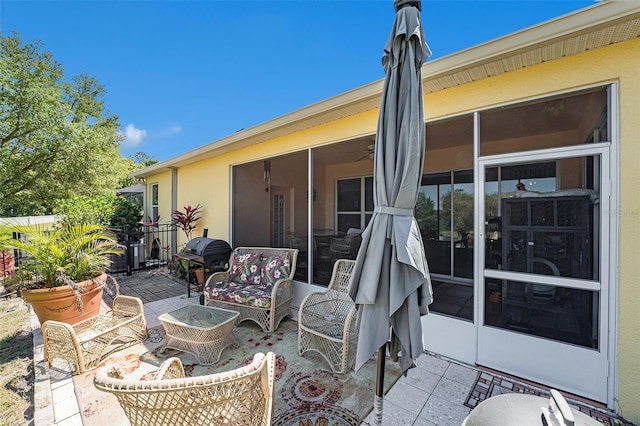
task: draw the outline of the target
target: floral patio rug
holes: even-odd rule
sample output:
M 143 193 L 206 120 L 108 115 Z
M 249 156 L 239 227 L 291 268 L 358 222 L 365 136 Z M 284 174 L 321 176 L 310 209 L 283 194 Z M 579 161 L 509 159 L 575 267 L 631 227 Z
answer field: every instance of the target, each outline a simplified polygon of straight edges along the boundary
M 233 331 L 240 344 L 238 348 L 228 347 L 223 351 L 219 362 L 211 366 L 199 365 L 195 357 L 187 353 L 171 349 L 160 354 L 165 332 L 161 326 L 149 330 L 149 336 L 144 343 L 116 353 L 102 364 L 116 364 L 127 373 L 127 378 L 149 378 L 163 361 L 172 356 L 177 356 L 183 362 L 187 376 L 197 376 L 231 370 L 250 362 L 256 352 L 274 352 L 276 356 L 275 406 L 271 424 L 280 426 L 295 425 L 358 425 L 372 411 L 376 376 L 376 359 L 372 359 L 356 373 L 334 374 L 325 359 L 314 352 L 307 352 L 303 357 L 297 354 L 297 322 L 285 319 L 274 333 L 263 333 L 258 326 L 249 321 L 242 323 Z M 129 424 L 114 395 L 97 390 L 93 385 L 94 371 L 73 377 L 75 389 L 84 426 L 103 424 L 118 425 Z M 387 358 L 385 374 L 385 393 L 402 374 L 398 365 Z

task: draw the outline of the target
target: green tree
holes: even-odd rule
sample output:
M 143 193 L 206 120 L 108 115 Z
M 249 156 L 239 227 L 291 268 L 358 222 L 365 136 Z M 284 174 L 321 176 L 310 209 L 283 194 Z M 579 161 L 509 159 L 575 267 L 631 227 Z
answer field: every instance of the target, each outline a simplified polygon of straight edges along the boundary
M 123 178 L 119 183 L 118 188 L 124 188 L 135 185 L 137 181 L 127 175 L 141 169 L 153 165 L 159 161 L 143 152 L 137 152 L 132 156 L 126 159 L 125 162 L 126 174 Z
M 458 238 L 466 242 L 470 232 L 474 230 L 474 198 L 473 194 L 467 192 L 462 189 L 457 189 L 453 191 L 453 198 L 451 191 L 442 195 L 442 216 L 449 219 L 453 208 L 453 231 L 457 234 L 451 238 Z
M 499 216 L 498 215 L 500 200 L 500 196 L 497 191 L 495 192 L 485 193 L 485 217 L 488 218 Z
M 44 51 L 40 41 L 23 44 L 17 32 L 10 36 L 0 36 L 0 217 L 51 213 L 58 203 L 73 196 L 88 196 L 111 195 L 127 172 L 126 161 L 118 151 L 122 139 L 117 116 L 107 113 L 104 104 L 105 89 L 95 78 L 82 74 L 65 81 L 63 68 L 49 52 Z
M 132 157 L 132 158 L 136 164 L 140 166 L 140 168 L 145 167 L 151 166 L 152 165 L 158 163 L 158 160 L 154 158 L 143 152 L 136 152 Z
M 437 216 L 434 201 L 423 193 L 419 191 L 415 209 L 415 218 L 422 233 L 429 235 L 435 230 L 437 234 Z

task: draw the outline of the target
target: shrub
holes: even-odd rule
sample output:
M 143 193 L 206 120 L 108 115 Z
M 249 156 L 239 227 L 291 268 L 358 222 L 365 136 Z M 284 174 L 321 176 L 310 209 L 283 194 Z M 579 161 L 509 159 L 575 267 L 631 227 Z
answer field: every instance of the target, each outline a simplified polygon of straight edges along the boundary
M 175 209 L 172 213 L 176 226 L 184 232 L 187 238 L 187 241 L 191 240 L 191 235 L 193 231 L 197 227 L 196 223 L 200 218 L 202 211 L 201 205 L 192 208 L 189 204 L 188 206 L 184 207 L 184 212 Z
M 116 233 L 119 241 L 124 242 L 125 240 L 125 234 L 129 234 L 129 241 L 138 241 L 143 235 L 141 222 L 142 220 L 142 211 L 138 205 L 124 198 L 117 197 L 113 203 L 113 213 L 110 220 L 109 226 L 117 228 Z
M 60 217 L 63 223 L 74 225 L 77 224 L 94 224 L 104 226 L 109 226 L 114 212 L 114 199 L 117 197 L 97 196 L 90 197 L 75 195 L 67 199 L 59 201 L 54 213 Z

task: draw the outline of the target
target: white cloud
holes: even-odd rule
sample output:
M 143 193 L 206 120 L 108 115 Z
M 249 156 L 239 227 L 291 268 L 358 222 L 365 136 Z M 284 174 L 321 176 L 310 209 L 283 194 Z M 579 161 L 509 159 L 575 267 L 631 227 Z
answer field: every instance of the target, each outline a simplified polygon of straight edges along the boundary
M 122 144 L 122 146 L 127 147 L 134 147 L 139 145 L 144 140 L 147 135 L 147 131 L 143 129 L 136 128 L 134 124 L 128 124 L 124 131 L 124 135 L 125 139 Z
M 170 125 L 161 130 L 163 131 L 157 134 L 154 134 L 154 138 L 163 139 L 169 138 L 181 132 L 182 130 L 182 126 L 178 125 Z
M 182 127 L 178 125 L 177 125 L 169 128 L 169 134 L 175 134 L 179 133 L 182 129 Z

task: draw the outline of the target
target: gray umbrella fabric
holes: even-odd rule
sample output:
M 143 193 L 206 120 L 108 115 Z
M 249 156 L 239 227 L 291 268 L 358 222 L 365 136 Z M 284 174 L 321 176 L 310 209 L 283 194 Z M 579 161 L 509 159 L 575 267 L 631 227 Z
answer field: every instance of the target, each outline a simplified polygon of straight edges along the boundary
M 406 372 L 423 351 L 421 316 L 428 313 L 428 306 L 433 300 L 429 271 L 420 232 L 413 214 L 422 175 L 425 147 L 424 118 L 421 79 L 421 66 L 431 53 L 425 42 L 419 14 L 420 1 L 395 1 L 396 15 L 390 37 L 385 47 L 382 61 L 386 74 L 383 89 L 375 145 L 374 172 L 374 213 L 363 234 L 348 292 L 359 308 L 359 334 L 355 365 L 356 372 L 380 348 L 390 340 L 390 329 L 397 338 L 401 369 Z

